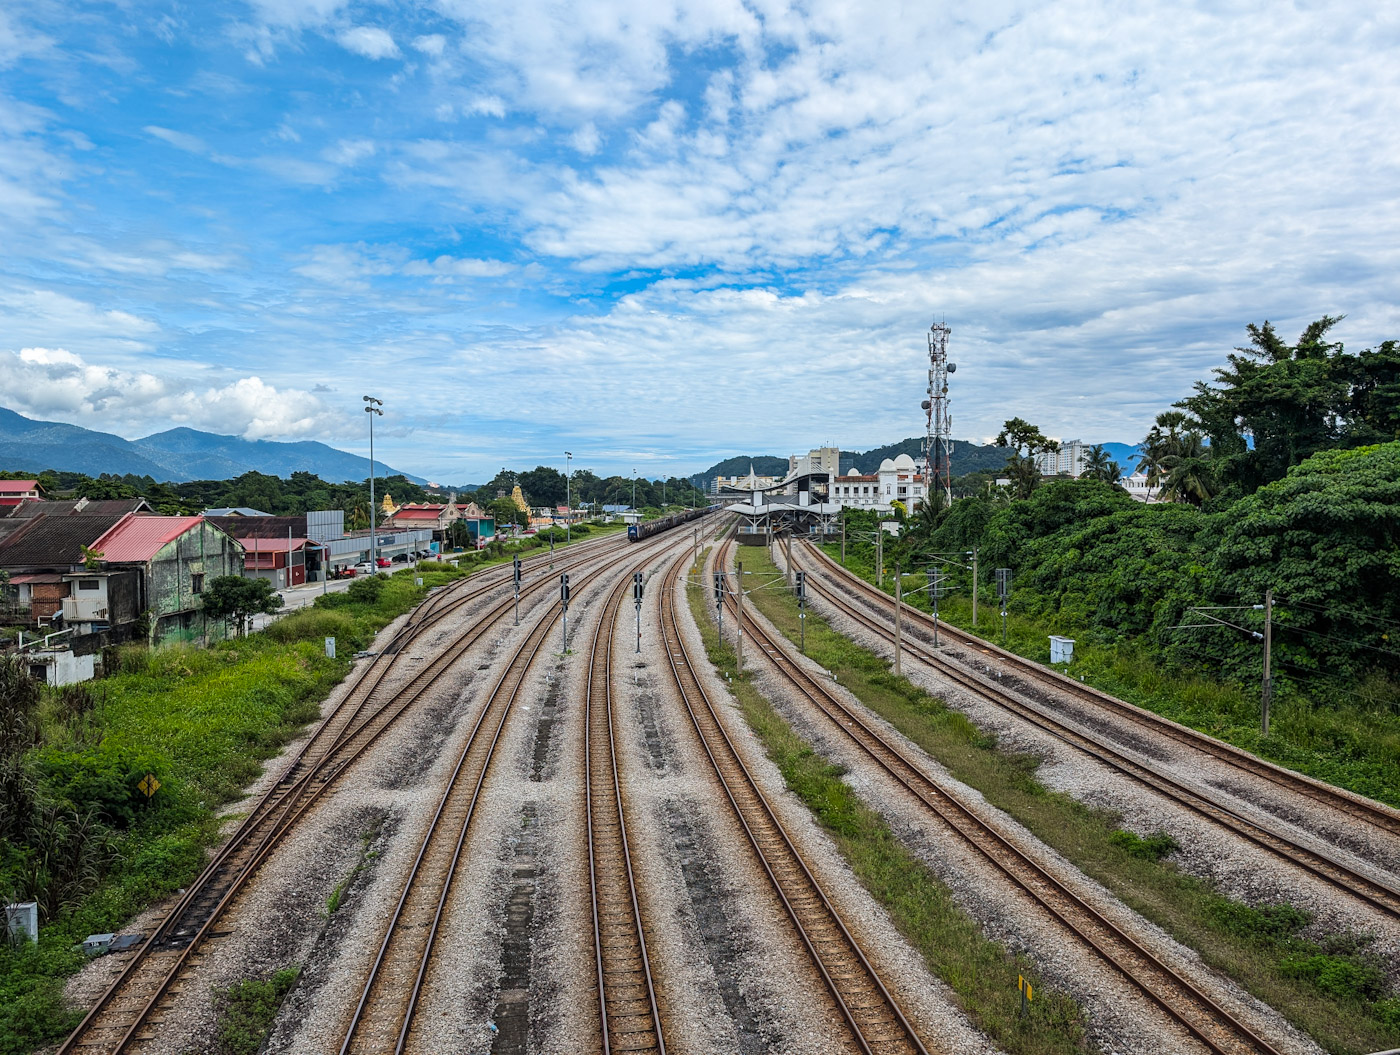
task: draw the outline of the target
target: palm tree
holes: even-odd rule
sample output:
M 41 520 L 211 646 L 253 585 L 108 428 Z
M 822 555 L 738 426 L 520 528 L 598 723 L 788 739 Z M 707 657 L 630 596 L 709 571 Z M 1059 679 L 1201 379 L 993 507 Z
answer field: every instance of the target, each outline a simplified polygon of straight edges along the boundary
M 1117 462 L 1112 460 L 1110 455 L 1100 443 L 1090 447 L 1087 459 L 1081 477 L 1098 480 L 1115 485 L 1121 480 L 1122 471 Z
M 1149 486 L 1161 488 L 1160 495 L 1164 501 L 1185 501 L 1198 506 L 1216 493 L 1214 469 L 1210 459 L 1210 450 L 1194 419 L 1180 411 L 1173 410 L 1159 414 L 1152 428 L 1142 442 L 1143 455 L 1138 469 L 1145 472 Z

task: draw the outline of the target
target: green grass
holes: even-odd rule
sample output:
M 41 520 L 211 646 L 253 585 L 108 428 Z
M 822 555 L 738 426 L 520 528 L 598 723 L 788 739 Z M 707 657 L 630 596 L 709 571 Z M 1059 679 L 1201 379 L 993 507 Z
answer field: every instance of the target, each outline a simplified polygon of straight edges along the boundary
M 249 979 L 230 987 L 223 996 L 223 1006 L 216 1032 L 214 1049 L 217 1055 L 256 1055 L 270 1031 L 282 1002 L 300 975 L 300 967 L 289 967 L 278 971 L 266 980 Z
M 378 857 L 378 851 L 369 850 L 383 823 L 377 820 L 362 836 L 359 856 L 356 863 L 349 873 L 338 883 L 327 898 L 326 907 L 326 917 L 334 915 L 342 904 L 346 891 L 370 861 Z
M 1393 702 L 1399 690 L 1388 682 L 1356 686 L 1356 694 L 1334 693 L 1320 699 L 1301 686 L 1285 686 L 1272 702 L 1270 737 L 1261 736 L 1259 690 L 1168 669 L 1133 644 L 1095 641 L 1094 635 L 1064 617 L 1046 620 L 1025 613 L 1038 605 L 1034 595 L 1013 590 L 1005 648 L 1040 663 L 1049 663 L 1048 634 L 1062 634 L 1076 639 L 1073 675 L 1106 692 L 1297 771 L 1400 808 L 1400 707 Z M 940 600 L 940 619 L 1001 644 L 1001 622 L 993 589 L 985 586 L 980 597 L 978 629 L 971 628 L 971 597 L 963 591 Z M 874 583 L 874 570 L 869 546 L 849 548 L 847 568 Z M 911 605 L 927 611 L 931 608 L 925 593 L 910 597 Z M 906 576 L 906 585 L 914 589 L 926 584 L 922 576 Z M 839 558 L 840 545 L 823 547 L 834 558 Z M 885 589 L 893 593 L 892 576 L 886 576 Z
M 706 592 L 693 585 L 687 589 L 691 610 L 702 633 L 710 661 L 725 675 L 745 717 L 780 770 L 788 787 L 810 808 L 867 890 L 889 913 L 896 926 L 924 958 L 931 971 L 948 984 L 973 1021 L 1010 1055 L 1055 1055 L 1089 1050 L 1081 1009 L 1067 994 L 1042 984 L 1038 970 L 1027 959 L 984 937 L 980 925 L 957 906 L 948 888 L 898 840 L 877 813 L 865 806 L 841 777 L 841 771 L 820 758 L 737 669 L 733 649 L 721 643 L 710 619 Z M 1036 995 L 1025 1018 L 1020 1014 L 1018 975 L 1030 979 Z
M 1137 911 L 1201 953 L 1203 959 L 1276 1008 L 1328 1050 L 1338 1053 L 1364 1053 L 1400 1044 L 1400 1023 L 1391 1024 L 1385 990 L 1329 984 L 1345 974 L 1374 978 L 1378 966 L 1366 939 L 1342 934 L 1310 941 L 1301 934 L 1310 917 L 1286 905 L 1252 908 L 1221 896 L 1210 883 L 1178 871 L 1169 860 L 1174 846 L 1166 835 L 1141 836 L 1121 831 L 1116 814 L 1085 807 L 1067 795 L 1050 792 L 1034 778 L 1040 758 L 1005 751 L 964 716 L 888 670 L 884 659 L 854 643 L 809 612 L 806 629 L 807 655 L 835 673 L 841 684 L 964 782 L 973 787 Z M 751 594 L 757 606 L 791 641 L 798 640 L 796 601 L 783 589 Z M 764 579 L 778 572 L 763 550 L 745 549 L 744 564 Z M 1311 958 L 1330 957 L 1327 966 Z
M 220 837 L 216 810 L 241 796 L 243 788 L 261 772 L 262 764 L 318 716 L 320 703 L 350 669 L 352 652 L 369 644 L 377 631 L 425 598 L 429 586 L 445 584 L 466 574 L 445 564 L 426 570 L 409 569 L 381 578 L 374 599 L 355 600 L 337 593 L 275 622 L 265 631 L 203 649 L 188 645 L 123 650 L 112 674 L 93 684 L 98 705 L 80 720 L 65 716 L 52 698 L 42 706 L 42 743 L 25 758 L 26 770 L 55 811 L 43 844 L 0 841 L 0 897 L 26 899 L 36 894 L 50 902 L 36 947 L 0 948 L 0 1055 L 22 1054 L 68 1033 L 81 1016 L 62 1007 L 63 980 L 86 961 L 70 948 L 92 932 L 117 931 L 138 912 L 189 883 L 204 866 L 206 849 Z M 149 771 L 162 785 L 149 801 L 134 786 Z M 54 887 L 72 855 L 85 855 L 61 890 Z M 337 660 L 325 657 L 323 636 L 338 637 Z M 74 834 L 89 809 L 87 839 Z

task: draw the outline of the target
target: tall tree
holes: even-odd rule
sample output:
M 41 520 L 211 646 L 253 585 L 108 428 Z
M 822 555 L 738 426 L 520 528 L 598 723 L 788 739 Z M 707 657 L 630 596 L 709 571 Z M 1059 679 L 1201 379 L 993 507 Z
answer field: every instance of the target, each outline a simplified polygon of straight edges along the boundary
M 1011 449 L 1007 462 L 1007 470 L 1013 493 L 1019 498 L 1028 498 L 1040 482 L 1040 474 L 1036 459 L 1037 455 L 1059 450 L 1059 443 L 1045 436 L 1039 428 L 1020 418 L 1016 417 L 1006 421 L 995 442 L 996 446 Z
M 1097 444 L 1090 447 L 1084 470 L 1080 475 L 1086 478 L 1100 480 L 1104 482 L 1116 485 L 1120 482 L 1122 471 L 1118 463 L 1113 460 L 1103 445 Z

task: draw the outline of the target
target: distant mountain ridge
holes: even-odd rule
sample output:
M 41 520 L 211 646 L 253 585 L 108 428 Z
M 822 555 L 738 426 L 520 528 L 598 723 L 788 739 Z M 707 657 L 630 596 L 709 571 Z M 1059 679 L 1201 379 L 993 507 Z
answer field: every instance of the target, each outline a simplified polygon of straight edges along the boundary
M 921 465 L 924 437 L 911 437 L 901 441 L 861 452 L 841 450 L 839 471 L 843 474 L 853 468 L 864 474 L 873 474 L 884 460 L 906 453 Z M 1006 466 L 1008 449 L 964 440 L 953 440 L 952 466 L 954 477 L 973 472 L 997 472 Z M 747 474 L 751 462 L 757 475 L 787 475 L 787 458 L 768 455 L 731 456 L 702 473 L 694 474 L 688 478 L 697 486 L 708 487 L 715 477 Z M 1117 462 L 1124 476 L 1132 475 L 1140 457 L 1137 445 L 1114 442 L 1101 444 L 1113 460 Z
M 316 441 L 283 442 L 260 440 L 254 441 L 179 427 L 131 442 L 115 435 L 62 423 L 33 420 L 8 409 L 0 408 L 0 468 L 36 472 L 49 469 L 98 475 L 103 473 L 150 476 L 160 482 L 182 482 L 201 479 L 230 479 L 252 470 L 285 478 L 298 471 L 310 472 L 330 482 L 365 480 L 371 474 L 368 459 L 341 451 Z M 376 473 L 384 477 L 399 472 L 376 461 Z M 409 480 L 422 484 L 423 478 L 404 473 Z

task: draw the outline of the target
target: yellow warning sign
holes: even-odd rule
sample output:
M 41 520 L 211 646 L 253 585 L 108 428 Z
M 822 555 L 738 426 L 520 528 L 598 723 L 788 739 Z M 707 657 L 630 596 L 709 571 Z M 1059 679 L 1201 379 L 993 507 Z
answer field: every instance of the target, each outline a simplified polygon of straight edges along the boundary
M 138 789 L 149 798 L 154 795 L 161 785 L 157 778 L 153 774 L 147 773 L 138 784 Z

